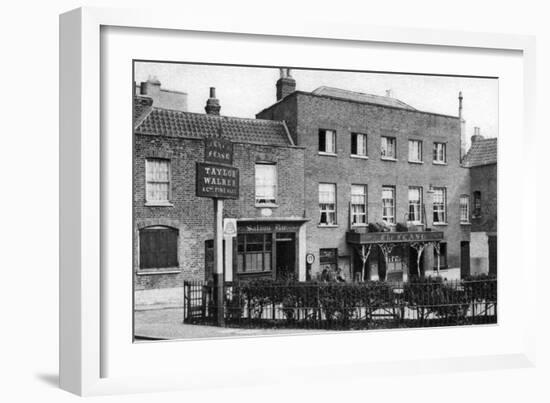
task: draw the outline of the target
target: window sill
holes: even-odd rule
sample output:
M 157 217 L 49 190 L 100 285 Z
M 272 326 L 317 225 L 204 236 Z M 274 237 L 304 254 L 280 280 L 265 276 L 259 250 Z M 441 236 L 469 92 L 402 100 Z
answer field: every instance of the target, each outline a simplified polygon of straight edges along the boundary
M 448 165 L 447 162 L 433 161 L 433 163 L 432 161 L 433 165 L 440 165 L 445 166 L 443 165 Z
M 433 226 L 448 226 L 448 223 L 446 222 L 442 223 L 436 222 L 437 223 L 432 223 Z
M 350 158 L 356 159 L 360 159 L 367 160 L 370 158 L 367 156 L 358 155 L 354 154 L 350 154 Z
M 255 207 L 258 208 L 278 208 L 279 206 L 278 204 L 270 203 L 255 203 Z
M 408 162 L 412 164 L 424 164 L 424 161 L 417 161 L 409 160 Z
M 383 157 L 382 155 L 381 160 L 385 161 L 389 161 L 394 162 L 399 161 L 395 158 L 389 157 Z
M 318 155 L 325 156 L 337 157 L 337 154 L 336 153 L 328 152 L 319 151 L 318 154 Z
M 136 273 L 138 276 L 145 275 L 154 275 L 173 274 L 178 274 L 182 272 L 182 271 L 176 268 L 172 269 L 168 268 L 166 269 L 146 269 L 137 271 Z
M 368 227 L 368 223 L 363 224 L 361 223 L 357 224 L 352 224 L 352 228 L 364 228 Z
M 460 222 L 460 225 L 472 225 L 471 222 Z
M 317 227 L 320 228 L 337 228 L 340 226 L 337 224 L 318 224 Z
M 168 202 L 145 202 L 145 206 L 156 207 L 173 207 L 174 205 L 172 203 Z

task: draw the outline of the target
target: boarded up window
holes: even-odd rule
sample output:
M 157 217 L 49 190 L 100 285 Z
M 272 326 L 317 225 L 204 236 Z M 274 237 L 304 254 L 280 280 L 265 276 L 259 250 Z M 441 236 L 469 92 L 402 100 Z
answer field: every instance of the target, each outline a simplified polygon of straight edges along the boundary
M 165 227 L 152 227 L 141 230 L 139 239 L 140 245 L 140 269 L 157 268 L 161 268 L 178 267 L 177 251 L 178 233 L 177 229 Z

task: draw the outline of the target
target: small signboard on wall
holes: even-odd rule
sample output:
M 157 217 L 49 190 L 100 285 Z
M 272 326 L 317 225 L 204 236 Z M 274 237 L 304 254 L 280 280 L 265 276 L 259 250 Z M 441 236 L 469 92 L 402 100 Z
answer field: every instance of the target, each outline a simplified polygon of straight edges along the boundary
M 233 161 L 233 143 L 228 140 L 220 138 L 210 137 L 205 139 L 205 149 L 204 162 L 210 162 L 220 164 L 232 165 Z

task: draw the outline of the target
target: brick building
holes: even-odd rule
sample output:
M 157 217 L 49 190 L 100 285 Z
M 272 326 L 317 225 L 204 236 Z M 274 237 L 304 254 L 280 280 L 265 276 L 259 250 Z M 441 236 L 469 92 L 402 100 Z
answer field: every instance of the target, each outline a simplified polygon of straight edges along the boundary
M 222 137 L 233 142 L 233 166 L 240 169 L 240 194 L 238 199 L 224 201 L 224 219 L 236 218 L 237 236 L 224 240 L 224 270 L 226 279 L 261 277 L 276 278 L 294 276 L 305 279 L 304 161 L 304 149 L 295 145 L 284 122 L 268 120 L 235 118 L 219 116 L 220 105 L 212 90 L 204 115 L 155 107 L 151 98 L 137 95 L 134 100 L 134 258 L 134 272 L 136 307 L 148 304 L 182 305 L 183 280 L 202 280 L 209 278 L 213 264 L 213 200 L 195 196 L 195 163 L 204 159 L 204 138 L 209 137 Z
M 497 273 L 497 138 L 485 138 L 481 136 L 479 128 L 474 128 L 475 132 L 471 139 L 471 147 L 463 162 L 470 170 L 470 181 L 472 205 L 471 218 L 472 216 L 471 241 L 471 274 Z
M 276 84 L 277 102 L 256 114 L 258 119 L 286 122 L 294 144 L 305 147 L 305 215 L 307 219 L 307 252 L 314 260 L 307 268 L 309 277 L 316 278 L 324 271 L 332 272 L 341 268 L 345 278 L 405 280 L 411 275 L 440 273 L 443 277 L 456 278 L 469 271 L 470 222 L 469 217 L 470 173 L 461 163 L 464 150 L 461 111 L 462 99 L 460 95 L 459 117 L 421 111 L 395 98 L 365 94 L 327 87 L 321 87 L 312 92 L 296 91 L 296 82 L 285 68 Z
M 153 106 L 156 107 L 167 109 L 183 111 L 187 111 L 187 93 L 163 88 L 161 82 L 155 77 L 150 77 L 145 81 L 134 85 L 135 91 L 135 95 L 149 98 L 153 101 Z

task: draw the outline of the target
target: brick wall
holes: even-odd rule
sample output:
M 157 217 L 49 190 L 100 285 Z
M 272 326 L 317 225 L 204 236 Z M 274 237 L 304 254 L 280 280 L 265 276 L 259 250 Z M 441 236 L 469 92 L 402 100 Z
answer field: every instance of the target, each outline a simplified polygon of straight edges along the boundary
M 211 199 L 195 197 L 195 162 L 203 160 L 204 150 L 203 141 L 198 139 L 153 136 L 136 134 L 134 138 L 134 260 L 135 286 L 136 290 L 162 288 L 181 287 L 184 280 L 205 280 L 205 241 L 213 238 L 213 203 Z M 303 180 L 304 152 L 302 148 L 255 145 L 236 143 L 234 147 L 234 166 L 240 168 L 240 196 L 238 200 L 229 200 L 224 203 L 224 218 L 261 217 L 260 209 L 254 205 L 254 161 L 269 161 L 276 162 L 278 167 L 278 207 L 272 209 L 272 217 L 302 217 L 304 210 L 303 196 L 304 186 Z M 139 229 L 155 225 L 163 225 L 179 229 L 178 248 L 178 267 L 165 274 L 145 274 L 139 270 Z M 145 206 L 145 160 L 150 157 L 165 158 L 171 160 L 171 201 L 174 206 L 166 207 Z
M 470 168 L 471 182 L 471 199 L 473 203 L 473 192 L 477 191 L 481 191 L 481 216 L 478 218 L 472 218 L 472 231 L 479 232 L 497 232 L 497 164 L 491 164 Z
M 306 216 L 311 219 L 307 228 L 307 252 L 317 256 L 311 272 L 319 272 L 319 248 L 338 248 L 339 255 L 352 256 L 353 252 L 345 242 L 345 234 L 349 229 L 349 203 L 352 184 L 363 184 L 368 186 L 368 222 L 378 222 L 382 221 L 382 209 L 381 194 L 383 185 L 396 186 L 396 222 L 404 222 L 408 207 L 408 186 L 422 186 L 429 226 L 444 233 L 444 239 L 447 243 L 449 268 L 460 266 L 460 241 L 469 241 L 469 226 L 459 224 L 459 199 L 461 194 L 469 194 L 469 170 L 460 166 L 460 127 L 458 118 L 347 101 L 297 92 L 260 113 L 256 117 L 279 120 L 285 119 L 296 143 L 306 148 L 305 159 L 305 192 Z M 337 183 L 337 228 L 319 228 L 318 182 Z M 427 191 L 430 184 L 447 188 L 447 202 L 448 226 L 432 226 L 432 200 Z M 318 132 L 319 128 L 335 130 L 337 134 L 337 156 L 318 155 Z M 367 133 L 367 159 L 351 158 L 351 132 Z M 397 139 L 397 161 L 385 161 L 380 158 L 381 136 L 391 136 Z M 423 140 L 423 164 L 408 163 L 408 139 Z M 432 149 L 434 141 L 447 143 L 447 165 L 436 165 L 432 164 Z M 434 266 L 432 249 L 425 251 L 425 264 L 427 269 Z

